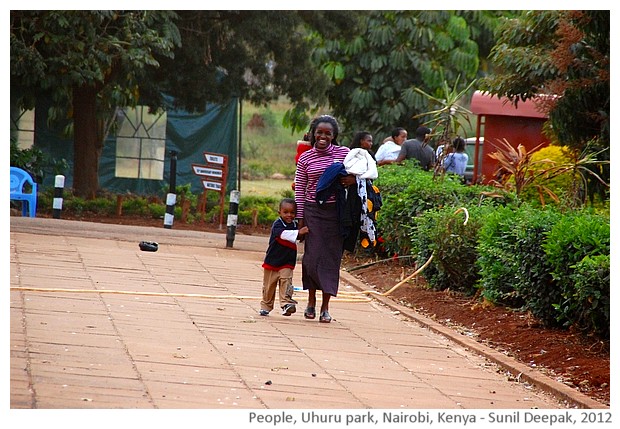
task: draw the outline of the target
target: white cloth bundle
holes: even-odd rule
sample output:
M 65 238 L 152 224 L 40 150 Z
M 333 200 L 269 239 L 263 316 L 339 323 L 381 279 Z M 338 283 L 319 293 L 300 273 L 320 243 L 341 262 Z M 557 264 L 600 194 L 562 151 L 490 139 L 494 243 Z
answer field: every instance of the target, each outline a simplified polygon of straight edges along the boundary
M 362 212 L 360 217 L 361 223 L 361 230 L 367 233 L 370 240 L 374 242 L 375 238 L 375 226 L 373 221 L 368 217 L 367 200 L 366 179 L 372 180 L 378 178 L 378 172 L 376 163 L 367 150 L 360 148 L 354 148 L 348 153 L 343 162 L 343 165 L 347 173 L 356 175 L 357 187 L 357 191 L 362 203 Z
M 376 162 L 368 152 L 367 150 L 360 148 L 355 148 L 350 150 L 343 162 L 345 169 L 349 174 L 353 174 L 362 179 L 376 179 L 378 176 L 378 172 Z

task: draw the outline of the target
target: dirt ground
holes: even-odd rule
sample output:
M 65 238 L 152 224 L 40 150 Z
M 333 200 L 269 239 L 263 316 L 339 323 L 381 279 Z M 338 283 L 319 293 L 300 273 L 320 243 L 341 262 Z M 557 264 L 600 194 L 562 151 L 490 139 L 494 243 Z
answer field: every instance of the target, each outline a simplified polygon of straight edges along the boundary
M 610 355 L 609 344 L 568 330 L 548 329 L 544 328 L 529 314 L 504 308 L 485 305 L 479 300 L 451 291 L 434 291 L 426 288 L 423 276 L 395 290 L 390 297 L 401 304 L 411 308 L 496 350 L 506 354 L 556 380 L 560 381 L 605 404 L 610 405 Z M 368 262 L 345 256 L 343 266 L 355 269 L 351 273 L 378 291 L 384 292 L 390 289 L 415 271 L 412 267 L 403 267 L 397 262 L 387 262 L 373 265 L 366 268 L 356 269 Z
M 501 307 L 484 306 L 480 301 L 449 291 L 438 292 L 425 288 L 423 274 L 390 294 L 391 298 L 443 324 L 520 361 L 606 405 L 610 405 L 610 343 L 586 337 L 576 332 L 543 328 L 531 315 Z M 347 253 L 343 260 L 343 267 L 370 287 L 382 292 L 387 291 L 415 270 L 409 266 L 403 266 L 397 261 L 388 261 L 375 264 L 365 268 L 359 268 L 368 263 L 368 259 L 360 260 Z M 72 218 L 65 213 L 62 218 L 89 221 L 133 225 L 163 227 L 163 220 L 126 216 L 102 218 Z M 221 228 L 217 224 L 200 223 L 191 225 L 176 221 L 171 228 L 226 233 L 226 224 Z M 269 228 L 238 225 L 235 234 L 269 235 Z M 42 213 L 41 217 L 48 216 Z

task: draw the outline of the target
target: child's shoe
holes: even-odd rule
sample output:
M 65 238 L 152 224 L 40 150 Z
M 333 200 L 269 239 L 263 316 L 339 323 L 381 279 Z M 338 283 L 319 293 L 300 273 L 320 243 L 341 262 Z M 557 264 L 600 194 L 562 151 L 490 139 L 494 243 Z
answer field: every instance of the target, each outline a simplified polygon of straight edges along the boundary
M 269 315 L 269 311 L 267 310 L 261 309 L 259 313 L 261 317 L 262 316 L 267 316 Z
M 296 306 L 293 304 L 286 304 L 282 309 L 282 315 L 285 316 L 290 316 L 294 313 L 296 312 Z

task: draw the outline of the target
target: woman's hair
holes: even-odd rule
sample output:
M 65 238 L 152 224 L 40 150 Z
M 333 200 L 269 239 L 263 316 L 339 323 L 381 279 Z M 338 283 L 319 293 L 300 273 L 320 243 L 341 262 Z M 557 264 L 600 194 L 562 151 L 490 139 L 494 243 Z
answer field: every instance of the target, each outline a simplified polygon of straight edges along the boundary
M 456 153 L 457 152 L 463 152 L 465 149 L 466 144 L 464 139 L 460 137 L 456 137 L 452 142 L 452 145 Z
M 402 131 L 406 131 L 406 129 L 402 127 L 397 127 L 393 129 L 391 133 L 391 137 L 394 139 L 399 136 Z
M 339 125 L 337 121 L 333 116 L 329 115 L 322 115 L 313 119 L 310 125 L 310 142 L 313 147 L 316 141 L 315 136 L 315 130 L 319 123 L 328 123 L 332 125 L 333 129 L 333 133 L 332 144 L 334 145 L 338 145 L 337 139 L 339 134 Z
M 371 133 L 366 131 L 361 131 L 356 133 L 349 147 L 352 149 L 355 148 L 361 148 L 361 141 L 368 136 L 371 136 Z

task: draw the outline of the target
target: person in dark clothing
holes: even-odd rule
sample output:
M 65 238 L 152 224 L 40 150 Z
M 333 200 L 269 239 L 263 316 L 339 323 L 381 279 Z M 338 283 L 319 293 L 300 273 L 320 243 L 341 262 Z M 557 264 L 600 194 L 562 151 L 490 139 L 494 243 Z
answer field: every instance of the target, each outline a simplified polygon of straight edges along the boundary
M 436 160 L 435 150 L 428 144 L 427 140 L 428 136 L 432 131 L 430 128 L 422 126 L 417 128 L 414 139 L 406 140 L 401 146 L 401 150 L 397 158 L 394 162 L 399 163 L 406 159 L 414 159 L 418 161 L 423 170 L 430 170 L 434 167 Z
M 267 316 L 274 307 L 276 287 L 279 291 L 279 300 L 282 310 L 282 315 L 289 316 L 296 312 L 296 301 L 292 298 L 294 289 L 292 279 L 297 257 L 297 240 L 308 233 L 308 227 L 304 226 L 298 229 L 298 224 L 295 219 L 296 213 L 296 204 L 293 198 L 285 198 L 279 204 L 279 217 L 273 222 L 268 246 L 262 267 L 264 271 L 260 316 Z

